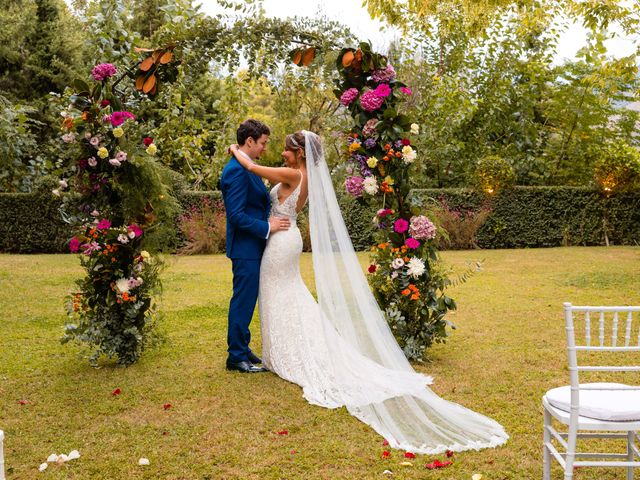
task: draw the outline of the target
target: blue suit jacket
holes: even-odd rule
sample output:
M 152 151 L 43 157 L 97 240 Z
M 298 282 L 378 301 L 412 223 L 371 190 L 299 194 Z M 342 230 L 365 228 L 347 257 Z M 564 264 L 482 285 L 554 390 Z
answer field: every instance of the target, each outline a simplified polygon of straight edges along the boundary
M 266 238 L 269 230 L 268 219 L 271 203 L 269 194 L 261 178 L 243 168 L 233 156 L 223 170 L 221 178 L 221 188 L 226 211 L 227 224 L 226 229 L 226 255 L 232 259 L 261 259 L 266 243 Z

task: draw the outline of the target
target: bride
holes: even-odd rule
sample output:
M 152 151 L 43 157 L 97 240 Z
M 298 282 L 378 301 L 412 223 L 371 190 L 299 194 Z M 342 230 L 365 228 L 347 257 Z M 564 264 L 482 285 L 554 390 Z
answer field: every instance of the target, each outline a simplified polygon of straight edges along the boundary
M 259 302 L 263 363 L 267 368 L 281 377 L 302 387 L 305 399 L 310 403 L 328 408 L 346 407 L 351 414 L 370 426 L 387 440 L 391 447 L 424 454 L 438 454 L 447 450 L 458 451 L 494 447 L 506 443 L 508 436 L 501 425 L 489 418 L 441 398 L 426 386 L 432 382 L 431 377 L 415 372 L 399 347 L 369 287 L 353 248 L 338 205 L 319 137 L 313 132 L 301 131 L 287 136 L 282 154 L 286 167 L 274 168 L 257 165 L 235 146 L 229 148 L 243 167 L 276 185 L 271 189 L 272 216 L 289 217 L 292 228 L 270 235 L 262 258 L 259 283 Z M 303 242 L 295 218 L 309 200 L 309 217 L 317 302 L 306 287 L 300 275 L 299 262 Z

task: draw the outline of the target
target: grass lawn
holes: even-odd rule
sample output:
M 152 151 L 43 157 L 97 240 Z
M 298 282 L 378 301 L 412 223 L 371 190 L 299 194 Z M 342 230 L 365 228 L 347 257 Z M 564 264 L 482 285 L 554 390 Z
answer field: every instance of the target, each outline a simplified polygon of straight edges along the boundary
M 165 343 L 147 352 L 139 363 L 126 369 L 105 365 L 98 369 L 90 367 L 77 346 L 59 344 L 65 318 L 61 300 L 81 272 L 77 258 L 70 255 L 0 256 L 0 429 L 4 429 L 8 479 L 303 479 L 470 479 L 473 473 L 482 473 L 485 479 L 541 479 L 542 394 L 548 389 L 568 382 L 562 303 L 640 305 L 640 249 L 629 247 L 443 252 L 444 259 L 460 271 L 469 261 L 485 259 L 483 272 L 450 292 L 461 308 L 449 317 L 458 327 L 447 343 L 431 349 L 432 362 L 415 368 L 435 377 L 433 389 L 442 396 L 492 417 L 504 425 L 512 438 L 504 448 L 455 454 L 453 466 L 440 470 L 425 470 L 424 464 L 440 457 L 418 456 L 411 467 L 401 465 L 404 452 L 393 451 L 391 459 L 382 460 L 382 438 L 343 409 L 328 410 L 306 404 L 299 388 L 271 374 L 247 375 L 226 372 L 226 316 L 231 287 L 231 265 L 223 255 L 171 258 L 164 279 L 165 292 L 163 300 Z M 52 453 L 66 453 L 78 448 L 82 458 L 38 473 L 38 466 Z M 583 469 L 576 473 L 576 480 L 625 478 L 622 470 Z M 304 278 L 312 285 L 311 256 L 303 256 Z M 259 328 L 256 316 L 252 325 L 254 347 L 259 353 Z M 150 459 L 150 466 L 137 466 L 140 456 Z M 110 394 L 117 387 L 123 392 L 117 396 Z M 394 476 L 382 475 L 388 468 Z

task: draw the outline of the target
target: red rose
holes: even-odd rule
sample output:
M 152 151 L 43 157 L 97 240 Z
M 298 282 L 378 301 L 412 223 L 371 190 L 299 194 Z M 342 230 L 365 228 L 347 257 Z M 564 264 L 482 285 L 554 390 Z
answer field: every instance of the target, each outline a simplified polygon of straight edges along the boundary
M 405 138 L 406 139 L 402 139 L 402 145 L 405 146 L 409 146 L 411 144 L 410 140 Z
M 101 101 L 100 104 L 101 107 L 104 108 L 110 105 L 110 101 L 107 99 L 105 99 Z
M 144 145 L 147 147 L 153 143 L 153 139 L 150 137 L 145 137 L 143 140 Z
M 373 274 L 374 273 L 376 272 L 377 268 L 378 267 L 374 264 L 371 264 L 368 268 L 368 272 Z

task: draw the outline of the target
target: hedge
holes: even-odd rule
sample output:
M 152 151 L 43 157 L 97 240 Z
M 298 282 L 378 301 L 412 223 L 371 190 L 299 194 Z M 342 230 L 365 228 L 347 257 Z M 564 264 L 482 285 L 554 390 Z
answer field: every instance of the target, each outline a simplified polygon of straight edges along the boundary
M 478 245 L 483 248 L 551 247 L 565 245 L 604 245 L 606 232 L 610 244 L 640 244 L 640 192 L 618 194 L 606 199 L 594 190 L 584 187 L 516 187 L 494 197 L 488 198 L 471 190 L 457 189 L 435 189 L 413 190 L 414 199 L 445 201 L 451 209 L 476 210 L 486 204 L 492 213 L 477 234 Z M 66 251 L 66 242 L 72 233 L 70 227 L 62 221 L 58 210 L 59 202 L 46 187 L 35 192 L 26 194 L 0 193 L 0 251 L 19 253 L 57 253 Z M 355 250 L 365 250 L 372 244 L 374 209 L 363 206 L 346 195 L 339 198 L 347 227 L 351 234 Z M 219 192 L 185 192 L 179 195 L 180 202 L 185 209 L 200 204 L 205 197 L 213 201 L 221 198 Z

